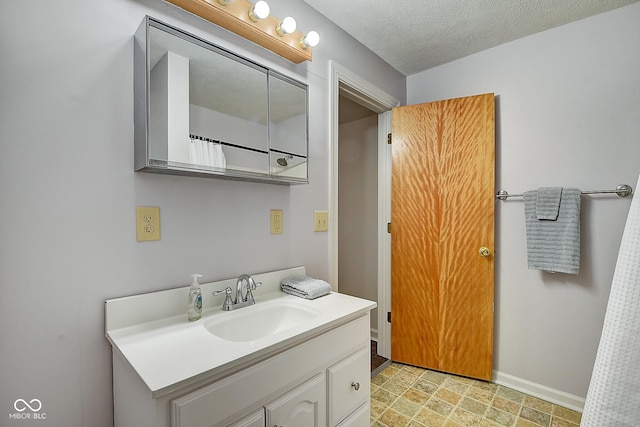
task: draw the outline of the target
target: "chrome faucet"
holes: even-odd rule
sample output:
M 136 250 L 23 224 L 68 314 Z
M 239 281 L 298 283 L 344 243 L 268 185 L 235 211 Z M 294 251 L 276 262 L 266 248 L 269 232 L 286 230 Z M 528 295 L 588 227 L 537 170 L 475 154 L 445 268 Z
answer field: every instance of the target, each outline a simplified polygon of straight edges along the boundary
M 225 292 L 226 296 L 222 306 L 222 311 L 229 311 L 255 304 L 255 302 L 252 291 L 263 284 L 260 282 L 255 282 L 251 275 L 243 274 L 238 277 L 236 284 L 236 289 L 235 302 L 231 297 L 232 291 L 231 287 L 227 287 L 225 290 L 218 290 L 213 292 L 214 297 Z M 247 283 L 246 288 L 247 290 L 245 296 L 243 293 L 244 282 Z

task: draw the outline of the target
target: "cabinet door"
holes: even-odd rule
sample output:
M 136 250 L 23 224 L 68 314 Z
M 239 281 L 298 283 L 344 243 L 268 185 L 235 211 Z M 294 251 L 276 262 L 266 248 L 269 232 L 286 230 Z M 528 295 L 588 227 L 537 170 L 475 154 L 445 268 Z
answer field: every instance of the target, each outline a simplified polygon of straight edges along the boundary
M 356 352 L 328 368 L 329 410 L 330 425 L 335 426 L 362 404 L 368 401 L 370 390 L 370 348 L 366 347 Z
M 276 399 L 265 406 L 267 423 L 265 424 L 270 427 L 324 427 L 326 424 L 326 405 L 325 407 L 326 393 L 325 377 L 322 373 L 305 382 Z
M 335 427 L 370 427 L 370 406 L 367 404 L 363 404 L 354 412 L 339 424 Z
M 264 409 L 261 408 L 247 416 L 229 425 L 229 427 L 265 427 L 265 422 Z

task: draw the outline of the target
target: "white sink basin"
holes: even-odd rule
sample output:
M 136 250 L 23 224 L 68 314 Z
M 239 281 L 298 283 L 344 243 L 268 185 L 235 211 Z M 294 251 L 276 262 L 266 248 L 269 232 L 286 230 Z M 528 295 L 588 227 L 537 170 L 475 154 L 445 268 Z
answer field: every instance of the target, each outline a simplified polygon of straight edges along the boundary
M 258 302 L 254 305 L 228 312 L 218 313 L 214 318 L 204 322 L 204 328 L 212 334 L 224 340 L 238 342 L 247 342 L 274 335 L 302 324 L 317 317 L 321 313 L 317 310 L 288 301 L 270 301 L 262 303 Z

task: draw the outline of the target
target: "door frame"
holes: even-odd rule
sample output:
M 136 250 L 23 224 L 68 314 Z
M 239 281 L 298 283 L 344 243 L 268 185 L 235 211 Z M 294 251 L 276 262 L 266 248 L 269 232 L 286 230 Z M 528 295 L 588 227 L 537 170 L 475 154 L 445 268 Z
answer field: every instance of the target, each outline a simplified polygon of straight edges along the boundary
M 378 113 L 378 233 L 378 269 L 377 273 L 378 305 L 377 327 L 378 331 L 378 352 L 382 357 L 391 358 L 391 325 L 387 321 L 386 313 L 390 311 L 391 303 L 391 239 L 387 229 L 387 223 L 391 221 L 391 147 L 387 142 L 387 136 L 391 131 L 391 109 L 400 105 L 400 101 L 336 62 L 330 59 L 330 124 L 331 128 L 330 135 L 331 146 L 329 186 L 330 190 L 329 211 L 329 261 L 330 279 L 335 289 L 339 291 L 338 274 L 338 190 L 338 159 L 339 99 L 340 94 Z

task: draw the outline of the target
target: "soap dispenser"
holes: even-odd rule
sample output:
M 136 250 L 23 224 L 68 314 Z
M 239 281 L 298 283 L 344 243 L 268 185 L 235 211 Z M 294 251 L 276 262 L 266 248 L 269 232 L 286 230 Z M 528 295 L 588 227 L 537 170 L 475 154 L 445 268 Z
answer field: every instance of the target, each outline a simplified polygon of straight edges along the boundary
M 199 283 L 198 282 L 198 278 L 203 277 L 199 274 L 192 274 L 193 281 L 189 290 L 188 299 L 187 313 L 189 321 L 195 321 L 201 318 L 202 306 L 202 295 Z

